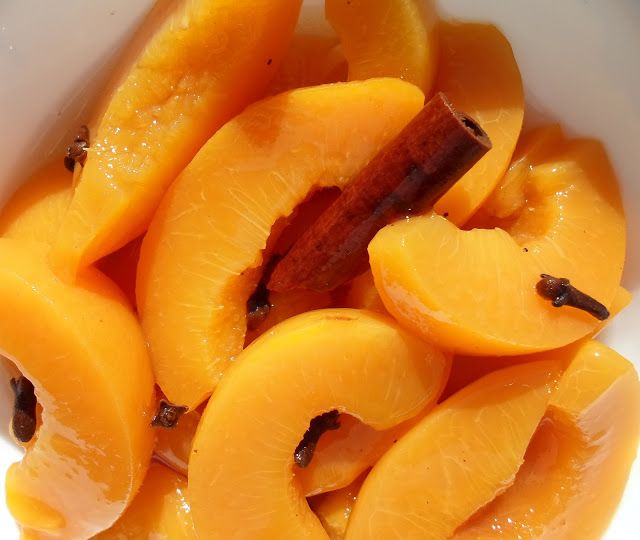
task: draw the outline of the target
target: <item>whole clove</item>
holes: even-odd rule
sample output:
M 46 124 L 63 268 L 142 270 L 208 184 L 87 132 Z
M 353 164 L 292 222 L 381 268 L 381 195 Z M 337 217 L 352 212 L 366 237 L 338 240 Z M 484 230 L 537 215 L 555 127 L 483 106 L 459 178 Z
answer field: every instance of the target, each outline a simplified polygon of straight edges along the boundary
M 89 130 L 86 125 L 82 125 L 76 135 L 72 144 L 67 149 L 64 159 L 65 168 L 71 172 L 74 172 L 75 164 L 79 163 L 82 167 L 86 161 L 87 155 L 87 150 L 90 145 L 90 139 Z
M 340 428 L 339 413 L 336 409 L 315 417 L 311 420 L 309 429 L 305 433 L 301 442 L 299 443 L 294 452 L 294 460 L 297 466 L 301 468 L 306 468 L 311 462 L 318 442 L 321 436 L 327 431 L 332 430 L 336 430 Z
M 158 411 L 151 421 L 151 425 L 154 427 L 158 427 L 170 429 L 176 427 L 177 424 L 181 416 L 188 411 L 188 407 L 175 405 L 164 399 L 161 399 L 159 405 Z
M 247 301 L 247 330 L 255 330 L 263 323 L 268 316 L 271 309 L 273 307 L 270 301 L 270 292 L 267 287 L 267 283 L 272 273 L 275 266 L 279 261 L 281 257 L 277 254 L 273 254 L 264 267 L 261 279 L 254 292 Z
M 541 279 L 536 284 L 537 292 L 543 297 L 552 301 L 554 307 L 570 306 L 587 312 L 599 320 L 606 320 L 610 315 L 608 310 L 603 304 L 571 285 L 569 279 L 563 278 L 557 278 L 547 274 L 540 274 Z
M 36 410 L 37 400 L 33 384 L 24 376 L 10 379 L 10 384 L 15 396 L 14 401 L 13 415 L 11 423 L 13 433 L 16 439 L 23 443 L 29 442 L 34 436 L 36 429 Z

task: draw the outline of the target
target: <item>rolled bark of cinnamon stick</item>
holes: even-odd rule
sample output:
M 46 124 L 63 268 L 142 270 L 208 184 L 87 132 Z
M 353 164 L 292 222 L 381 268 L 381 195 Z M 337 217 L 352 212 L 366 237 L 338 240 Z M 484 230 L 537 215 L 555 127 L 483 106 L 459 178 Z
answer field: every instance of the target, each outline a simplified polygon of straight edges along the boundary
M 396 219 L 411 213 L 413 206 L 419 202 L 421 209 L 432 205 L 492 147 L 489 137 L 475 121 L 454 109 L 444 94 L 440 93 L 433 97 L 407 126 L 371 160 L 367 166 L 346 186 L 340 196 L 297 241 L 274 269 L 267 286 L 271 290 L 281 292 L 299 288 L 317 291 L 331 291 L 366 269 L 368 244 L 379 229 Z

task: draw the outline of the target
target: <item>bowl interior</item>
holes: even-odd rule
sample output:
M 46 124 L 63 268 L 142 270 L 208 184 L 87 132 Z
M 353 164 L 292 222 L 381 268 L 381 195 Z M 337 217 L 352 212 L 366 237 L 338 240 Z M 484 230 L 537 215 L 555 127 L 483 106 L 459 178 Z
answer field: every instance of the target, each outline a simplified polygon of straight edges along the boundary
M 523 76 L 527 101 L 526 124 L 530 126 L 550 120 L 560 120 L 570 133 L 595 137 L 604 141 L 622 186 L 628 226 L 628 253 L 623 285 L 636 295 L 631 305 L 613 321 L 600 338 L 640 367 L 640 341 L 635 333 L 640 317 L 640 186 L 638 180 L 637 143 L 640 139 L 640 6 L 636 0 L 618 0 L 598 3 L 579 0 L 539 0 L 532 2 L 525 0 L 440 0 L 436 2 L 442 16 L 497 24 L 511 41 Z M 53 151 L 59 149 L 81 117 L 81 113 L 99 89 L 115 52 L 153 2 L 149 0 L 95 0 L 91 2 L 67 0 L 63 3 L 44 3 L 36 0 L 0 3 L 0 105 L 0 145 L 4 150 L 4 159 L 0 160 L 0 207 L 21 180 Z M 620 540 L 636 538 L 635 510 L 640 504 L 640 466 L 636 463 L 622 503 L 606 538 Z M 3 472 L 12 461 L 20 459 L 20 452 L 7 439 L 0 439 L 0 468 Z M 1 425 L 7 425 L 12 396 L 6 376 L 0 379 Z M 323 12 L 320 0 L 306 0 L 301 25 L 315 25 Z M 0 504 L 0 531 L 16 530 L 4 506 Z

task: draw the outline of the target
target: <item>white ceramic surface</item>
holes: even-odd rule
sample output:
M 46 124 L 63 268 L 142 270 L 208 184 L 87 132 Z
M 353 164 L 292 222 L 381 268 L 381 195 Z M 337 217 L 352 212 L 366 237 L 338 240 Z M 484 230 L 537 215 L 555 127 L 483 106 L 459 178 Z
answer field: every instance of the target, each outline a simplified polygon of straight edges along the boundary
M 527 121 L 531 125 L 545 119 L 560 119 L 570 132 L 599 137 L 605 142 L 622 185 L 629 227 L 628 256 L 623 284 L 635 294 L 635 300 L 611 325 L 603 336 L 604 341 L 640 366 L 640 339 L 637 329 L 640 318 L 640 169 L 638 162 L 640 134 L 640 0 L 439 0 L 438 5 L 442 14 L 462 19 L 495 22 L 511 41 L 523 75 L 528 102 Z M 4 203 L 19 181 L 68 136 L 70 127 L 77 125 L 80 112 L 96 91 L 116 50 L 151 4 L 153 0 L 56 0 L 0 0 L 0 9 L 0 206 Z M 640 507 L 640 465 L 636 463 L 622 503 L 607 535 L 607 540 L 639 540 L 640 536 L 637 512 Z M 20 458 L 20 452 L 4 439 L 0 439 L 0 476 L 12 461 Z M 7 425 L 10 390 L 5 377 L 0 377 L 0 425 Z M 4 505 L 0 503 L 0 538 L 10 540 L 18 536 Z M 319 1 L 308 1 L 307 22 L 322 11 Z

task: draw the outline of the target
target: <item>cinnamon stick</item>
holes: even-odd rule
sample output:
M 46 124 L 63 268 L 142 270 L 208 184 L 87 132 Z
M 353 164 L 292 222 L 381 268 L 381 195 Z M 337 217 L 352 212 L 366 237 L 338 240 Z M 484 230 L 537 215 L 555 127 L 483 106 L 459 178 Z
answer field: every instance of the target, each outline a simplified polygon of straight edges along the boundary
M 270 290 L 281 292 L 299 288 L 317 291 L 332 290 L 366 269 L 368 244 L 379 229 L 396 219 L 409 214 L 418 202 L 422 210 L 433 204 L 491 148 L 490 139 L 477 123 L 465 114 L 455 111 L 444 94 L 440 93 L 433 97 L 399 135 L 382 149 L 360 173 L 347 185 L 339 197 L 297 241 L 274 269 L 268 284 Z

